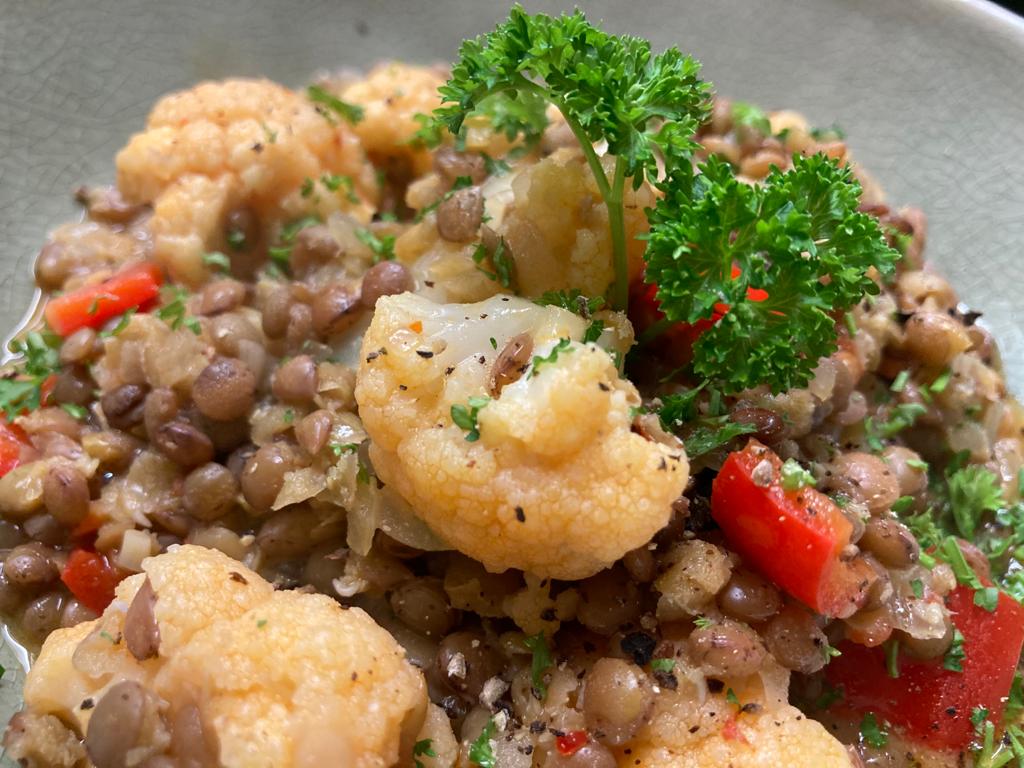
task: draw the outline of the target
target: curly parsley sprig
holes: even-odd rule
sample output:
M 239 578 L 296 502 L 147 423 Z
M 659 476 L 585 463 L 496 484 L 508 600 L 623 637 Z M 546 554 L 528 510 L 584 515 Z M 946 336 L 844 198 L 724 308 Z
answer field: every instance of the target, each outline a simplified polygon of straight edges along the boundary
M 628 298 L 628 272 L 623 196 L 626 178 L 631 178 L 634 187 L 658 177 L 659 158 L 667 169 L 688 169 L 695 144 L 691 136 L 709 111 L 709 87 L 698 78 L 699 64 L 673 47 L 655 56 L 648 41 L 636 37 L 611 35 L 589 24 L 581 11 L 555 18 L 544 14 L 529 15 L 518 5 L 511 10 L 508 20 L 486 35 L 463 42 L 449 81 L 440 90 L 444 104 L 433 113 L 434 126 L 442 125 L 458 137 L 468 116 L 485 110 L 499 95 L 503 100 L 500 129 L 508 138 L 536 139 L 542 127 L 530 106 L 540 101 L 556 105 L 580 144 L 608 210 L 616 278 L 610 299 L 614 308 L 625 309 Z M 604 140 L 615 162 L 611 180 L 607 177 L 594 144 Z M 518 101 L 523 109 L 511 108 Z
M 729 310 L 695 342 L 693 370 L 731 393 L 767 383 L 775 393 L 806 384 L 820 358 L 836 350 L 835 311 L 847 309 L 879 289 L 869 274 L 872 267 L 884 275 L 891 272 L 900 255 L 887 245 L 876 220 L 858 210 L 860 187 L 849 171 L 823 155 L 795 157 L 792 171 L 773 170 L 761 186 L 747 185 L 736 178 L 728 164 L 712 157 L 691 184 L 662 185 L 667 193 L 649 213 L 652 226 L 648 238 L 646 279 L 657 285 L 660 308 L 669 321 L 692 323 L 713 317 L 723 303 Z

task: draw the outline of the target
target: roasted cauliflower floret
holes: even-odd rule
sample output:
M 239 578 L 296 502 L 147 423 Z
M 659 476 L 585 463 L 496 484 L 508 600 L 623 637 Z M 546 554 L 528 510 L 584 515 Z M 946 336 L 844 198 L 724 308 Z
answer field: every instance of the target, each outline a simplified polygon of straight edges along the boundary
M 367 151 L 380 160 L 399 159 L 409 163 L 407 170 L 418 175 L 429 170 L 432 163 L 431 153 L 425 148 L 412 145 L 410 141 L 421 125 L 416 119 L 417 114 L 428 115 L 441 104 L 438 89 L 446 80 L 445 72 L 439 67 L 416 66 L 397 62 L 386 62 L 372 69 L 366 77 L 347 86 L 342 93 L 342 98 L 363 108 L 365 117 L 354 128 Z
M 661 689 L 649 721 L 630 745 L 629 752 L 620 754 L 620 765 L 636 768 L 703 768 L 707 766 L 743 766 L 749 768 L 851 768 L 852 764 L 846 748 L 819 723 L 808 718 L 785 700 L 785 672 L 774 666 L 762 674 L 730 682 L 739 706 L 724 692 L 709 695 L 679 673 L 680 685 L 676 690 Z M 765 678 L 780 677 L 782 684 L 776 695 L 769 694 Z
M 411 293 L 380 299 L 364 340 L 355 394 L 371 444 L 370 455 L 378 477 L 398 490 L 416 512 L 441 538 L 495 572 L 516 567 L 540 576 L 570 579 L 588 577 L 647 540 L 668 521 L 671 502 L 682 492 L 689 474 L 682 444 L 662 445 L 631 431 L 632 409 L 641 402 L 633 385 L 619 377 L 612 356 L 598 344 L 580 342 L 590 323 L 567 310 L 502 295 L 470 305 L 439 305 Z M 626 349 L 632 339 L 618 340 Z
M 588 296 L 602 296 L 615 278 L 607 210 L 588 165 L 577 148 L 559 150 L 535 164 L 524 165 L 511 181 L 512 201 L 494 228 L 506 240 L 514 261 L 518 289 L 523 295 L 537 296 L 546 291 L 576 287 Z M 636 238 L 648 230 L 644 209 L 654 205 L 654 193 L 646 183 L 636 190 L 627 182 L 625 194 L 625 227 L 631 279 L 639 275 L 645 244 Z M 613 163 L 606 158 L 606 173 L 611 174 Z M 491 205 L 488 212 L 499 207 Z
M 392 766 L 406 759 L 424 722 L 428 700 L 422 675 L 407 662 L 396 641 L 359 608 L 344 609 L 326 596 L 286 591 L 277 592 L 258 575 L 219 552 L 190 545 L 143 562 L 144 572 L 121 582 L 114 601 L 100 619 L 51 634 L 26 682 L 24 721 L 32 725 L 52 715 L 83 736 L 91 756 L 117 749 L 130 749 L 136 765 L 155 753 L 181 757 L 183 720 L 191 719 L 188 733 L 199 734 L 215 764 L 235 766 Z M 114 695 L 134 697 L 145 716 L 116 718 L 116 702 L 105 702 L 104 694 L 120 684 Z M 8 737 L 8 747 L 31 756 L 31 741 Z M 117 733 L 112 732 L 110 720 L 122 723 Z
M 266 80 L 231 80 L 203 83 L 191 89 L 164 97 L 153 108 L 144 131 L 135 135 L 117 156 L 118 188 L 129 202 L 153 205 L 152 229 L 155 254 L 179 281 L 199 283 L 207 272 L 201 256 L 210 249 L 229 252 L 226 217 L 232 210 L 246 209 L 255 216 L 265 235 L 280 222 L 315 213 L 322 217 L 341 209 L 365 221 L 373 211 L 377 193 L 374 171 L 350 125 L 332 115 L 318 112 L 315 105 L 297 93 Z

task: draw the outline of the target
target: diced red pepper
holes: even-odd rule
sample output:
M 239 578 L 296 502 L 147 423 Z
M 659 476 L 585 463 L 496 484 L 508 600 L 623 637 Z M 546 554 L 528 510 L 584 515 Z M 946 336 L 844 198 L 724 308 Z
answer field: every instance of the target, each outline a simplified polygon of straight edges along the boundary
M 559 753 L 564 756 L 570 756 L 586 745 L 589 739 L 587 732 L 584 730 L 578 730 L 565 733 L 563 735 L 556 737 L 556 747 Z
M 21 463 L 23 449 L 28 445 L 27 437 L 22 429 L 16 425 L 0 421 L 0 477 L 7 474 Z
M 130 309 L 142 307 L 157 298 L 164 277 L 159 266 L 151 262 L 141 262 L 124 269 L 101 283 L 82 287 L 53 298 L 47 303 L 44 312 L 47 323 L 58 335 L 65 337 L 83 327 L 97 328 Z
M 966 749 L 976 734 L 970 718 L 975 708 L 984 707 L 998 726 L 1024 643 L 1024 607 L 1005 594 L 1000 594 L 995 612 L 990 612 L 974 604 L 972 588 L 960 586 L 945 599 L 956 626 L 963 636 L 962 672 L 944 669 L 942 659 L 916 660 L 901 654 L 898 660 L 898 678 L 889 676 L 884 649 L 869 648 L 847 641 L 838 645 L 841 652 L 825 669 L 825 675 L 831 684 L 842 689 L 843 696 L 833 707 L 861 713 L 869 711 L 904 732 L 909 738 L 936 749 Z
M 730 545 L 750 565 L 759 570 L 784 590 L 822 615 L 843 618 L 850 616 L 863 604 L 867 588 L 874 579 L 872 568 L 861 558 L 843 559 L 840 554 L 850 543 L 853 525 L 829 497 L 809 486 L 789 492 L 782 488 L 780 474 L 782 463 L 776 453 L 752 439 L 745 448 L 729 455 L 713 483 L 711 501 L 712 516 L 723 531 Z
M 658 339 L 660 347 L 671 352 L 670 361 L 674 364 L 682 364 L 689 361 L 693 345 L 701 334 L 720 320 L 729 310 L 729 305 L 719 302 L 714 308 L 711 318 L 700 320 L 692 324 L 682 322 L 673 324 L 660 333 Z M 637 333 L 641 334 L 649 328 L 664 320 L 665 316 L 660 309 L 660 303 L 656 297 L 658 285 L 645 283 L 641 280 L 631 285 L 628 311 L 629 317 Z M 747 288 L 747 297 L 750 301 L 761 302 L 768 298 L 768 293 L 762 289 Z M 733 266 L 731 274 L 733 280 L 740 275 L 740 268 Z
M 113 567 L 103 555 L 83 549 L 75 549 L 71 553 L 61 574 L 61 579 L 77 599 L 83 604 L 97 613 L 102 613 L 114 598 L 114 590 L 123 577 L 120 571 Z

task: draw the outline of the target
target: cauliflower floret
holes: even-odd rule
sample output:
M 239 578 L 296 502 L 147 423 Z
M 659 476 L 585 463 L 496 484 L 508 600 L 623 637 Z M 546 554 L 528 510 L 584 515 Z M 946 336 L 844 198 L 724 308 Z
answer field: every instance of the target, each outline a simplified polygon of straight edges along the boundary
M 506 240 L 514 260 L 518 289 L 523 295 L 536 296 L 546 291 L 576 287 L 589 296 L 603 296 L 614 278 L 614 271 L 607 210 L 588 165 L 577 148 L 560 149 L 538 163 L 525 165 L 511 181 L 514 200 L 504 214 L 489 207 L 487 212 L 501 220 L 493 226 Z M 637 238 L 649 228 L 643 209 L 654 205 L 654 192 L 645 182 L 635 191 L 627 180 L 624 196 L 626 238 L 631 280 L 639 275 L 645 243 Z M 613 171 L 612 158 L 603 159 L 609 178 Z
M 494 572 L 516 567 L 540 576 L 570 579 L 588 577 L 647 540 L 668 521 L 671 503 L 682 491 L 689 475 L 682 445 L 661 445 L 631 431 L 631 408 L 641 403 L 633 384 L 620 378 L 610 354 L 595 343 L 580 343 L 588 321 L 558 307 L 541 307 L 523 299 L 499 296 L 471 305 L 438 305 L 420 296 L 405 294 L 381 298 L 364 339 L 355 395 L 371 443 L 370 454 L 377 476 L 397 489 L 417 513 L 441 538 Z M 471 407 L 470 397 L 493 396 L 478 412 L 479 440 L 467 440 L 467 430 L 453 423 L 452 406 Z M 506 382 L 498 394 L 495 387 L 495 359 L 508 357 L 518 338 L 527 348 L 504 369 Z
M 377 190 L 374 172 L 349 124 L 320 115 L 312 103 L 293 91 L 265 80 L 231 80 L 207 83 L 161 98 L 150 114 L 145 131 L 135 135 L 117 156 L 118 186 L 127 201 L 154 205 L 151 223 L 155 254 L 177 279 L 198 284 L 207 274 L 201 255 L 208 250 L 226 250 L 225 216 L 233 209 L 244 206 L 256 213 L 266 233 L 274 223 L 315 212 L 323 217 L 342 209 L 365 221 L 373 211 Z M 326 176 L 347 176 L 352 182 L 353 199 L 344 183 L 333 192 L 319 181 Z M 313 194 L 302 195 L 301 188 L 307 178 L 316 184 Z
M 143 562 L 145 573 L 128 578 L 118 586 L 116 599 L 99 620 L 56 631 L 48 638 L 25 684 L 27 718 L 53 715 L 81 734 L 89 734 L 90 719 L 101 707 L 104 693 L 117 683 L 134 680 L 155 700 L 163 722 L 156 730 L 164 739 L 133 745 L 140 760 L 174 742 L 172 713 L 194 704 L 202 723 L 216 736 L 219 765 L 271 767 L 338 765 L 365 767 L 393 766 L 411 745 L 424 723 L 427 704 L 425 683 L 393 638 L 359 608 L 344 609 L 326 596 L 287 591 L 277 592 L 255 573 L 219 552 L 189 545 Z M 138 660 L 138 645 L 129 650 L 133 629 L 126 624 L 126 613 L 147 580 L 155 596 L 151 615 L 158 632 L 155 656 Z
M 421 126 L 415 118 L 417 114 L 428 115 L 441 104 L 438 89 L 445 81 L 445 71 L 438 67 L 413 66 L 399 62 L 385 62 L 372 69 L 366 77 L 349 85 L 342 93 L 343 100 L 362 106 L 365 116 L 355 127 L 355 131 L 369 153 L 383 160 L 389 158 L 406 160 L 415 176 L 424 173 L 430 169 L 433 160 L 428 149 L 410 144 L 410 140 Z
M 620 755 L 620 764 L 638 768 L 702 768 L 706 766 L 743 766 L 747 768 L 850 768 L 852 764 L 846 748 L 819 723 L 808 718 L 785 700 L 785 684 L 775 696 L 770 691 L 770 678 L 782 676 L 783 683 L 788 676 L 779 668 L 766 670 L 764 677 L 754 676 L 746 681 L 732 681 L 732 690 L 744 707 L 740 712 L 724 692 L 703 696 L 686 677 L 678 674 L 680 685 L 676 690 L 661 689 L 649 722 L 630 746 L 629 754 Z

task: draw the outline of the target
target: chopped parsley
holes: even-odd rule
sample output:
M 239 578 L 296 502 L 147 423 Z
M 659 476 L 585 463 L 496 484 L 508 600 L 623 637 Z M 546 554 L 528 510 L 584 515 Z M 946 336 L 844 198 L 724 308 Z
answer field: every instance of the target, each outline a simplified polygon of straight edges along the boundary
M 860 731 L 861 737 L 865 743 L 874 748 L 883 748 L 888 742 L 888 734 L 880 725 L 874 713 L 869 712 L 864 715 L 861 722 Z
M 963 672 L 962 662 L 966 657 L 964 646 L 964 636 L 954 625 L 952 643 L 943 658 L 943 668 L 950 671 L 959 672 Z
M 240 251 L 246 247 L 246 240 L 244 232 L 238 229 L 230 229 L 226 235 L 226 241 L 231 248 L 236 251 Z
M 790 492 L 799 490 L 805 487 L 812 487 L 816 485 L 816 481 L 813 475 L 805 469 L 794 458 L 789 458 L 783 464 L 781 468 L 781 485 L 783 489 Z
M 703 383 L 697 387 L 661 397 L 662 405 L 656 410 L 663 428 L 679 435 L 686 447 L 688 457 L 692 460 L 729 444 L 734 438 L 755 432 L 756 428 L 751 424 L 733 421 L 728 415 L 721 413 L 721 393 L 713 389 L 708 406 L 709 415 L 702 415 L 698 408 L 698 399 L 705 386 Z
M 131 319 L 137 312 L 137 308 L 130 308 L 123 313 L 119 318 L 117 323 L 108 329 L 102 331 L 98 334 L 100 338 L 107 338 L 119 335 L 122 332 L 129 326 Z
M 352 178 L 346 175 L 334 174 L 328 174 L 326 173 L 321 176 L 320 182 L 331 192 L 336 192 L 340 189 L 344 191 L 347 200 L 352 203 L 356 204 L 360 202 L 359 198 L 354 191 L 354 184 Z
M 491 280 L 499 283 L 505 288 L 512 288 L 514 281 L 515 264 L 504 238 L 500 238 L 493 252 L 489 252 L 483 242 L 478 243 L 472 254 L 472 258 L 478 270 Z M 483 265 L 489 264 L 491 268 Z
M 699 616 L 693 620 L 694 625 L 699 629 L 704 629 L 708 628 L 714 624 L 713 620 L 705 616 Z
M 188 297 L 188 292 L 179 286 L 175 286 L 168 293 L 170 299 L 161 307 L 155 313 L 158 318 L 166 322 L 174 331 L 183 327 L 187 328 L 197 335 L 201 334 L 201 327 L 198 319 L 187 314 L 186 301 Z M 110 333 L 115 334 L 120 331 L 116 328 Z
M 204 254 L 202 258 L 204 264 L 219 271 L 224 272 L 230 271 L 230 259 L 222 252 L 215 251 Z M 229 232 L 229 243 L 231 245 L 230 236 Z
M 758 106 L 743 102 L 733 102 L 731 113 L 734 126 L 751 128 L 764 136 L 771 136 L 770 122 L 766 114 Z
M 734 705 L 738 708 L 741 708 L 742 706 L 737 695 L 736 695 L 734 691 L 731 687 L 727 689 L 726 698 L 727 702 Z
M 900 371 L 889 388 L 894 392 L 903 392 L 905 389 L 910 377 L 908 370 L 905 369 Z
M 900 403 L 893 408 L 888 419 L 884 421 L 878 421 L 873 417 L 868 417 L 865 421 L 865 439 L 868 446 L 873 452 L 881 452 L 885 447 L 884 441 L 895 436 L 904 430 L 914 425 L 917 418 L 927 412 L 927 408 L 919 403 Z
M 88 410 L 84 407 L 80 405 L 71 403 L 62 403 L 61 408 L 75 419 L 80 420 L 86 419 L 88 415 Z
M 414 768 L 424 768 L 424 763 L 416 758 L 423 757 L 437 757 L 437 753 L 432 746 L 432 739 L 428 738 L 416 741 L 414 744 L 412 752 L 414 760 Z
M 61 341 L 57 335 L 48 331 L 32 331 L 26 334 L 23 340 L 13 340 L 9 346 L 13 353 L 20 355 L 21 359 L 9 376 L 0 380 L 0 406 L 8 421 L 13 421 L 22 411 L 38 409 L 41 403 L 41 388 L 45 381 L 59 369 L 59 348 Z
M 547 687 L 544 676 L 546 671 L 553 666 L 553 659 L 544 633 L 541 632 L 533 636 L 527 637 L 524 641 L 525 646 L 532 652 L 531 669 L 531 679 L 533 689 L 538 700 L 542 700 L 546 697 Z
M 470 746 L 469 755 L 469 760 L 480 768 L 497 768 L 497 764 L 493 749 L 491 742 L 494 736 L 496 728 L 493 716 L 488 721 L 477 738 Z
M 671 658 L 655 658 L 650 663 L 651 669 L 654 671 L 671 673 L 674 669 L 676 664 L 675 660 Z
M 571 290 L 547 291 L 533 301 L 537 304 L 543 306 L 557 306 L 573 312 L 583 318 L 591 321 L 584 333 L 582 339 L 583 343 L 597 342 L 605 328 L 603 321 L 592 318 L 593 313 L 605 307 L 605 299 L 601 296 L 590 298 L 586 297 L 577 289 Z
M 562 352 L 568 353 L 572 351 L 570 338 L 561 338 L 546 356 L 537 355 L 532 358 L 530 377 L 534 377 L 538 375 L 542 366 L 553 364 L 558 360 L 559 356 Z
M 468 400 L 468 406 L 459 404 L 452 405 L 450 411 L 452 421 L 459 427 L 467 431 L 465 438 L 466 442 L 476 442 L 480 436 L 479 428 L 477 420 L 480 410 L 490 402 L 490 398 L 486 396 L 471 396 Z
M 307 96 L 312 102 L 325 108 L 320 110 L 321 114 L 330 121 L 334 122 L 332 112 L 351 124 L 359 123 L 363 118 L 365 112 L 361 106 L 349 103 L 330 93 L 318 85 L 310 85 L 307 89 Z
M 334 443 L 330 445 L 331 452 L 336 456 L 340 456 L 346 453 L 355 453 L 359 447 L 359 443 L 352 443 L 342 444 Z
M 387 260 L 393 260 L 395 257 L 394 249 L 396 241 L 395 235 L 387 234 L 377 235 L 369 229 L 365 228 L 357 228 L 355 232 L 356 237 L 372 251 L 374 264 Z

